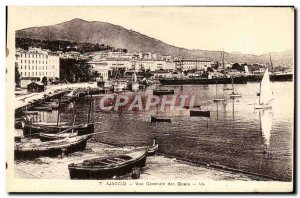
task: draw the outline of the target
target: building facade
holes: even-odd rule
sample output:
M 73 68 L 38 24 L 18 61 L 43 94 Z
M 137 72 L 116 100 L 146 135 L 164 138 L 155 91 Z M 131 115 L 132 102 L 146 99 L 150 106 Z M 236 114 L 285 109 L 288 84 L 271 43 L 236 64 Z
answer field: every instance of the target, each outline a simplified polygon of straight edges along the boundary
M 52 78 L 59 78 L 59 73 L 60 69 L 59 62 L 59 55 L 39 48 L 29 48 L 29 50 L 28 51 L 20 49 L 16 51 L 16 62 L 21 76 L 21 80 L 24 77 L 37 77 L 41 79 L 45 76 L 49 79 Z
M 206 71 L 208 67 L 211 67 L 212 65 L 212 61 L 208 60 L 198 60 L 188 59 L 184 59 L 182 60 L 178 60 L 174 61 L 176 65 L 176 69 L 189 70 L 202 70 Z

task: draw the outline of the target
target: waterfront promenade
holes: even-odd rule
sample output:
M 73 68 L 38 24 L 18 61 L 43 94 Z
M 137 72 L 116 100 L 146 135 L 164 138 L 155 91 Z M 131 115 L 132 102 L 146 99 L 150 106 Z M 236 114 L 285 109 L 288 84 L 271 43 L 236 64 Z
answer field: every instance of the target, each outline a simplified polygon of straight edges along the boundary
M 50 95 L 48 94 L 53 93 L 56 91 L 61 91 L 70 89 L 85 88 L 92 88 L 97 87 L 97 83 L 95 82 L 91 83 L 93 84 L 85 83 L 80 83 L 66 84 L 62 84 L 45 86 L 45 88 L 46 88 L 44 92 L 32 93 L 16 96 L 14 99 L 14 108 L 16 109 L 22 107 L 26 105 L 34 100 L 42 99 L 45 94 Z

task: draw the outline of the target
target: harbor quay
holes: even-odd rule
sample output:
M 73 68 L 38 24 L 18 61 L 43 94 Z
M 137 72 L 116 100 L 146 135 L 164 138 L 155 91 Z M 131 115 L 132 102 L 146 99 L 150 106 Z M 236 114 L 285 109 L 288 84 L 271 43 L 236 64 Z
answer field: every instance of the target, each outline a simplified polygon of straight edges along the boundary
M 76 152 L 66 156 L 61 156 L 57 158 L 44 157 L 36 159 L 32 161 L 17 160 L 14 166 L 16 177 L 27 179 L 69 179 L 68 165 L 72 162 L 79 162 L 83 159 L 89 159 L 97 157 L 105 157 L 113 154 L 127 152 L 136 148 L 134 147 L 129 148 L 123 147 L 118 147 L 113 145 L 101 143 L 96 140 L 92 140 L 88 142 L 86 150 L 82 152 Z M 186 178 L 192 179 L 213 180 L 227 180 L 229 181 L 233 179 L 241 181 L 251 181 L 255 180 L 259 181 L 266 180 L 256 176 L 213 168 L 208 166 L 199 165 L 171 157 L 164 156 L 163 154 L 159 154 L 147 158 L 147 166 L 141 170 L 140 180 L 156 180 L 164 174 L 164 179 L 171 180 L 175 179 L 180 180 L 186 180 Z M 131 173 L 114 179 L 127 180 L 132 180 Z M 153 181 L 147 184 L 149 185 L 153 185 Z M 56 171 L 58 169 L 61 171 Z

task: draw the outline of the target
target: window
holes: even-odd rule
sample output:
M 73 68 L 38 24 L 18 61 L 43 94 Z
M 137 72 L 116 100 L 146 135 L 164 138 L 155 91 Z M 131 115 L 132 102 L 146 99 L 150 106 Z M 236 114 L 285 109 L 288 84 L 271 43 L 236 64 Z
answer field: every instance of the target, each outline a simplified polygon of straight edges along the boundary
M 25 71 L 24 76 L 26 76 L 26 72 Z
M 36 71 L 36 75 L 37 77 L 37 73 Z
M 25 69 L 26 69 L 26 65 L 25 65 Z M 25 72 L 26 73 L 26 72 Z M 26 74 L 25 75 L 26 75 Z
M 22 64 L 22 59 L 21 62 Z
M 22 66 L 21 64 L 21 68 L 22 70 Z
M 22 77 L 22 73 L 21 71 L 21 75 Z
M 26 64 L 26 59 L 25 62 Z
M 32 76 L 34 76 L 34 72 L 32 72 Z
M 25 57 L 26 59 L 26 55 L 25 53 Z M 25 73 L 25 75 L 26 75 L 26 74 Z

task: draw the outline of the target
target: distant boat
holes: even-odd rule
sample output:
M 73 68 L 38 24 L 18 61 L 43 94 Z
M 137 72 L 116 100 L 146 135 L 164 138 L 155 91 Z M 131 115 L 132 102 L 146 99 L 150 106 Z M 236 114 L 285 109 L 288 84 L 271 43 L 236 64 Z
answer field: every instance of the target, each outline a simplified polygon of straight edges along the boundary
M 171 118 L 162 117 L 158 116 L 151 116 L 151 123 L 154 122 L 167 122 L 171 123 Z
M 260 84 L 260 92 L 258 93 L 259 99 L 259 105 L 254 107 L 256 108 L 254 109 L 267 109 L 272 108 L 271 103 L 270 103 L 273 99 L 273 95 L 271 87 L 271 84 L 268 69 L 267 67 L 264 75 Z
M 198 109 L 191 109 L 190 112 L 190 117 L 210 117 L 210 111 L 205 111 Z
M 212 100 L 215 102 L 223 101 L 226 99 L 222 98 L 218 98 L 218 94 L 217 83 L 216 86 L 216 98 Z
M 230 98 L 242 97 L 243 96 L 239 93 L 236 93 L 234 90 L 233 76 L 232 78 L 231 76 L 232 82 L 232 93 L 230 94 Z
M 138 82 L 137 81 L 137 77 L 136 72 L 134 72 L 133 77 L 133 83 L 131 85 L 131 89 L 132 91 L 136 91 L 139 90 L 139 86 L 140 86 Z
M 164 95 L 170 95 L 174 94 L 174 89 L 164 89 L 158 88 L 157 83 L 156 81 L 156 86 L 154 90 L 153 91 L 153 95 L 159 95 L 157 96 Z
M 68 165 L 69 173 L 71 179 L 110 179 L 116 176 L 120 176 L 125 175 L 131 172 L 133 168 L 138 167 L 142 168 L 142 167 L 146 166 L 147 149 L 141 149 L 143 150 L 138 150 L 128 153 L 120 155 L 109 157 L 105 157 L 86 160 L 80 163 L 75 164 L 73 163 Z
M 158 144 L 155 144 L 155 139 L 153 142 L 153 146 L 149 147 L 147 151 L 147 155 L 150 156 L 151 156 L 155 155 L 158 149 Z

